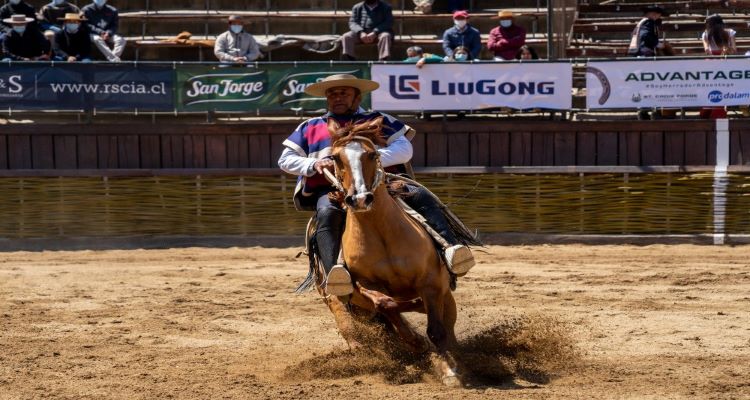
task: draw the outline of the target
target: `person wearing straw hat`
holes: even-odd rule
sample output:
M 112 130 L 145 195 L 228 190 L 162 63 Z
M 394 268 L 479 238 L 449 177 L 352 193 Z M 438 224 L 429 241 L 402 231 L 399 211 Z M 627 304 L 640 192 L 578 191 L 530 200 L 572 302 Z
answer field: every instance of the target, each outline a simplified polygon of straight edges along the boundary
M 345 221 L 345 211 L 338 205 L 331 202 L 328 195 L 334 188 L 324 175 L 324 170 L 333 168 L 334 162 L 330 157 L 332 144 L 328 126 L 329 119 L 334 119 L 341 127 L 382 118 L 382 133 L 387 142 L 386 146 L 379 149 L 381 165 L 389 172 L 399 172 L 398 167 L 409 162 L 412 156 L 413 149 L 409 140 L 415 133 L 412 128 L 390 115 L 376 111 L 368 112 L 360 107 L 363 96 L 379 87 L 379 83 L 347 74 L 334 74 L 307 87 L 304 93 L 317 97 L 326 97 L 328 112 L 322 116 L 309 119 L 300 124 L 290 136 L 283 142 L 284 148 L 278 162 L 279 167 L 286 172 L 300 177 L 294 193 L 295 207 L 299 210 L 316 211 L 317 230 L 314 236 L 320 259 L 326 273 L 326 287 L 330 286 L 329 294 L 343 296 L 352 293 L 351 278 L 345 267 L 337 263 Z M 475 264 L 468 247 L 458 245 L 449 225 L 436 202 L 423 188 L 408 186 L 413 195 L 409 199 L 410 206 L 421 213 L 428 221 L 452 246 L 445 251 L 448 263 L 462 269 L 458 273 L 464 274 Z
M 245 31 L 242 17 L 238 15 L 231 15 L 228 19 L 229 29 L 217 37 L 215 42 L 214 51 L 215 56 L 223 63 L 232 64 L 243 64 L 257 60 L 261 54 L 259 47 L 253 35 Z
M 107 0 L 93 0 L 93 2 L 85 6 L 81 10 L 87 20 L 86 24 L 90 33 L 91 40 L 106 59 L 111 62 L 120 62 L 122 54 L 126 45 L 126 40 L 118 34 L 119 20 L 118 10 L 110 4 L 107 4 Z M 110 45 L 114 46 L 110 49 Z
M 54 60 L 58 61 L 77 62 L 75 61 L 87 62 L 91 62 L 91 40 L 87 27 L 81 23 L 86 20 L 81 15 L 74 13 L 68 13 L 63 19 L 63 30 L 55 34 L 55 40 L 53 48 Z
M 521 47 L 525 45 L 526 41 L 526 30 L 514 23 L 514 16 L 512 12 L 508 10 L 503 10 L 498 12 L 497 16 L 492 18 L 499 20 L 499 25 L 491 30 L 488 38 L 487 47 L 489 51 L 493 52 L 495 61 L 499 61 L 514 60 L 516 55 Z
M 35 29 L 39 29 L 36 20 L 36 10 L 34 6 L 22 0 L 10 0 L 4 6 L 0 7 L 0 21 L 13 16 L 11 15 L 17 15 L 22 14 L 29 18 L 34 20 L 27 25 L 27 29 L 34 27 Z M 2 41 L 6 35 L 12 31 L 12 26 L 4 22 L 0 22 L 0 41 Z
M 12 26 L 12 31 L 3 42 L 3 46 L 4 60 L 26 61 L 49 60 L 50 45 L 41 32 L 33 26 L 27 26 L 34 20 L 22 14 L 18 14 L 5 19 L 2 21 Z
M 442 43 L 446 61 L 468 61 L 455 59 L 455 50 L 460 47 L 467 48 L 470 52 L 468 60 L 478 59 L 481 51 L 481 36 L 479 30 L 469 24 L 469 15 L 467 11 L 463 10 L 453 12 L 452 17 L 454 25 L 443 32 Z

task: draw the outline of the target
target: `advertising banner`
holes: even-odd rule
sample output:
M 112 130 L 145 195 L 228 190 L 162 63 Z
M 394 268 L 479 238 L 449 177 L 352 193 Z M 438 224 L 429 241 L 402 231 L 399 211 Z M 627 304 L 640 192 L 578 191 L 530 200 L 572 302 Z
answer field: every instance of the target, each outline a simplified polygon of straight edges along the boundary
M 319 81 L 330 75 L 345 73 L 369 79 L 369 65 L 327 64 L 313 64 L 287 65 L 283 64 L 259 65 L 259 67 L 227 68 L 200 66 L 182 66 L 177 71 L 177 83 L 176 102 L 178 111 L 205 111 L 209 110 L 254 112 L 292 110 L 326 110 L 326 98 L 315 98 L 304 94 L 304 89 L 311 84 Z M 369 108 L 369 96 L 365 96 L 362 107 Z
M 633 108 L 718 106 L 750 104 L 750 65 L 746 59 L 695 59 L 691 60 L 657 60 L 641 61 L 589 62 L 586 69 L 587 107 L 592 109 L 601 108 Z
M 380 88 L 372 94 L 373 108 L 377 110 L 477 110 L 502 107 L 521 109 L 541 108 L 550 109 L 570 109 L 572 100 L 572 67 L 570 63 L 509 63 L 463 64 L 454 63 L 450 64 L 427 64 L 419 70 L 414 64 L 394 65 L 372 65 L 372 79 L 380 83 Z
M 174 110 L 173 89 L 174 74 L 171 67 L 149 66 L 124 66 L 101 64 L 62 64 L 48 65 L 28 64 L 0 65 L 0 108 L 21 109 L 45 109 L 68 110 L 90 109 L 117 110 Z

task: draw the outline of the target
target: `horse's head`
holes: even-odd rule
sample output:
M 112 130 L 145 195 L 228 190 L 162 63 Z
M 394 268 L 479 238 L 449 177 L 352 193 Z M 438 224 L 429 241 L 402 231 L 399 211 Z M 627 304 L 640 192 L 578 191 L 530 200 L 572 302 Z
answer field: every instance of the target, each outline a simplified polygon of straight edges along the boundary
M 381 165 L 377 146 L 384 146 L 386 142 L 382 135 L 382 117 L 377 119 L 341 128 L 335 120 L 329 119 L 328 128 L 333 139 L 332 156 L 336 165 L 336 176 L 344 190 L 344 202 L 353 212 L 366 211 L 370 209 L 374 200 L 374 191 L 383 182 L 384 172 Z

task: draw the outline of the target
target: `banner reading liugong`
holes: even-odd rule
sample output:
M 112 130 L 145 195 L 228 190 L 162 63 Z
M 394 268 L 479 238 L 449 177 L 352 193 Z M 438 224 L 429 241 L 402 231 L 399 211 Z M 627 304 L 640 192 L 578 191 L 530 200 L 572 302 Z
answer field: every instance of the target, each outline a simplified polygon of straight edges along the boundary
M 747 59 L 694 59 L 690 60 L 656 60 L 605 62 L 590 62 L 587 66 L 587 108 L 689 107 L 739 105 L 750 104 L 750 64 Z
M 414 64 L 392 65 L 388 64 L 384 65 L 377 64 L 372 66 L 372 78 L 381 85 L 372 95 L 373 108 L 380 110 L 477 110 L 501 107 L 520 109 L 542 108 L 549 109 L 571 109 L 572 73 L 571 63 L 488 63 L 476 64 L 457 63 L 453 64 L 427 64 L 419 70 Z

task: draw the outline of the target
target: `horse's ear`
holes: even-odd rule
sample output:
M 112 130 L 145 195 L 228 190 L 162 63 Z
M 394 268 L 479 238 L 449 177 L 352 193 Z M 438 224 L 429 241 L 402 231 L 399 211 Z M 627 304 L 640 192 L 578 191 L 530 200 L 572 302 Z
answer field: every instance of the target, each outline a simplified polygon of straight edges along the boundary
M 334 141 L 340 137 L 340 124 L 333 118 L 328 118 L 327 128 L 331 136 L 334 140 Z

